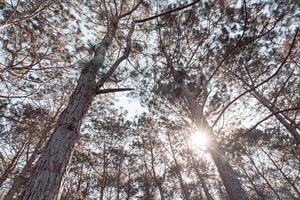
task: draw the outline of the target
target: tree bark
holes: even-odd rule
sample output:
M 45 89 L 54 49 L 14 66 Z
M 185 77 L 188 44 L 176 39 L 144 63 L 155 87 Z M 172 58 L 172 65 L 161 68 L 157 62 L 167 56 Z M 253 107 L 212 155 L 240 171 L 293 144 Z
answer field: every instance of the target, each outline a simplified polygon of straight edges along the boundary
M 101 182 L 100 193 L 100 195 L 99 200 L 103 200 L 104 198 L 104 193 L 106 186 L 107 178 L 107 174 L 106 170 L 107 166 L 106 153 L 106 142 L 104 138 L 103 147 L 103 157 L 102 172 L 102 178 L 103 178 Z
M 116 23 L 113 23 L 112 25 L 96 50 L 93 59 L 83 67 L 83 69 L 77 83 L 76 89 L 71 96 L 67 107 L 61 114 L 53 132 L 38 160 L 31 176 L 22 195 L 22 200 L 59 200 L 61 197 L 63 183 L 68 172 L 68 168 L 74 149 L 76 143 L 79 137 L 80 129 L 83 119 L 96 95 L 97 88 L 96 75 L 99 69 L 103 64 L 106 53 L 111 44 L 117 27 Z

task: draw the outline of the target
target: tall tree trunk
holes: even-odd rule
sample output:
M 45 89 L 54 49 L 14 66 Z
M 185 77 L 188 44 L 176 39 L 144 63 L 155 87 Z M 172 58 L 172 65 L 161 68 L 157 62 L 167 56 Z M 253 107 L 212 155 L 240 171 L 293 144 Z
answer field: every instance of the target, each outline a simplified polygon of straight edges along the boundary
M 129 170 L 128 172 L 128 176 L 127 189 L 126 200 L 129 200 L 131 197 L 131 189 L 132 191 L 131 182 L 131 175 Z
M 118 169 L 117 174 L 117 186 L 116 184 L 117 188 L 117 198 L 115 199 L 120 200 L 121 186 L 121 179 L 122 167 L 121 165 L 123 164 L 119 163 L 118 162 L 117 171 Z
M 100 195 L 99 200 L 103 200 L 104 198 L 104 193 L 106 186 L 107 178 L 107 174 L 106 170 L 107 166 L 106 153 L 106 141 L 104 137 L 103 148 L 103 158 L 102 173 L 102 178 L 100 190 Z
M 68 168 L 74 149 L 76 143 L 79 137 L 80 129 L 83 119 L 96 95 L 97 86 L 96 79 L 96 75 L 100 67 L 102 67 L 107 50 L 111 44 L 117 27 L 115 22 L 113 25 L 105 36 L 96 50 L 93 59 L 85 65 L 78 80 L 76 88 L 70 98 L 69 103 L 65 110 L 61 114 L 53 132 L 46 145 L 46 146 L 37 162 L 35 167 L 22 196 L 22 200 L 59 200 L 61 196 L 63 183 L 68 172 Z
M 181 92 L 181 96 L 186 99 L 191 113 L 194 120 L 199 129 L 204 129 L 210 137 L 210 142 L 208 146 L 208 149 L 212 157 L 220 175 L 228 195 L 231 200 L 247 200 L 248 198 L 246 193 L 243 189 L 241 184 L 236 175 L 236 174 L 230 165 L 227 158 L 224 153 L 224 152 L 218 143 L 215 139 L 213 133 L 212 128 L 211 128 L 203 115 L 202 108 L 197 102 L 194 95 L 190 91 L 184 83 L 183 81 L 177 81 L 179 87 Z

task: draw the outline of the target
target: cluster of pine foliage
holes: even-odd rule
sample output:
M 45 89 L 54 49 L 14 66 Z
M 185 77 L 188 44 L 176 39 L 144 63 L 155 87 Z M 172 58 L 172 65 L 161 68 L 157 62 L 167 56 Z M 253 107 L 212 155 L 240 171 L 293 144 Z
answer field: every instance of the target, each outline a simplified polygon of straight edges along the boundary
M 296 0 L 103 0 L 0 0 L 0 199 L 9 200 L 95 200 L 151 199 L 171 200 L 175 199 L 192 200 L 300 200 L 300 3 Z M 119 101 L 126 97 L 136 102 L 130 106 Z M 194 134 L 202 134 L 202 145 L 195 141 Z M 136 116 L 131 117 L 136 107 L 144 107 Z

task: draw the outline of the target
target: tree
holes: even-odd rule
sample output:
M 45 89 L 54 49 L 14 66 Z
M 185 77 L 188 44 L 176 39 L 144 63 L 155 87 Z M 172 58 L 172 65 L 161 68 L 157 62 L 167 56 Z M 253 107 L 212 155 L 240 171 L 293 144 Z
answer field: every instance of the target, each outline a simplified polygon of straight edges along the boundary
M 83 67 L 75 90 L 70 98 L 69 103 L 67 107 L 60 116 L 56 126 L 49 140 L 38 161 L 22 196 L 23 199 L 59 199 L 61 195 L 61 191 L 65 176 L 68 172 L 68 168 L 79 133 L 82 121 L 93 100 L 96 95 L 101 93 L 100 89 L 115 70 L 119 63 L 128 57 L 131 37 L 134 27 L 132 27 L 127 37 L 127 46 L 124 55 L 117 60 L 103 77 L 101 77 L 100 81 L 96 83 L 96 75 L 100 68 L 104 66 L 104 61 L 106 53 L 111 45 L 116 33 L 119 20 L 123 17 L 123 14 L 113 16 L 109 19 L 108 29 L 106 34 L 99 45 L 96 46 L 93 58 L 87 63 Z
M 299 42 L 298 19 L 299 9 L 294 1 L 187 1 L 183 2 L 130 0 L 114 1 L 80 1 L 16 1 L 0 3 L 2 16 L 0 20 L 1 43 L 0 76 L 1 80 L 0 93 L 0 160 L 0 198 L 7 199 L 189 199 L 299 199 L 299 149 L 297 139 L 299 135 Z M 136 110 L 141 106 L 145 112 L 132 117 Z

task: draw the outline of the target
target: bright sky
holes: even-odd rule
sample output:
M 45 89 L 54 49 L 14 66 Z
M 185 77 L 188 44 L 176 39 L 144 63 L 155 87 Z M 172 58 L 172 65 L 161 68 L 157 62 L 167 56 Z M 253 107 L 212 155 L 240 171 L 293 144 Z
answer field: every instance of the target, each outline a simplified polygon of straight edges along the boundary
M 147 112 L 147 108 L 143 107 L 140 103 L 139 100 L 132 97 L 128 97 L 125 93 L 118 93 L 120 94 L 115 94 L 115 98 L 118 100 L 115 104 L 115 107 L 118 108 L 122 109 L 122 108 L 128 112 L 127 115 L 127 119 L 129 120 L 133 120 L 136 115 L 140 115 L 144 112 Z

